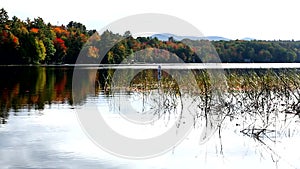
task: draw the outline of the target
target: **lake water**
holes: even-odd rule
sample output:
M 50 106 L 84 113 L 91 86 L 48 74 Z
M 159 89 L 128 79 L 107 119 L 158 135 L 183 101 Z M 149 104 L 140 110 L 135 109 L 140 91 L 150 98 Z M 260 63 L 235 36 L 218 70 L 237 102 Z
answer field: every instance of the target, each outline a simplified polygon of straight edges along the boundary
M 131 104 L 139 111 L 148 112 L 143 109 L 151 110 L 163 101 L 157 101 L 159 94 L 158 88 L 151 90 L 151 97 L 146 96 L 139 87 L 131 92 L 120 92 L 119 88 L 112 94 L 110 88 L 105 88 L 107 78 L 109 74 L 108 67 L 104 65 L 97 72 L 95 66 L 82 65 L 78 70 L 83 77 L 76 80 L 79 84 L 74 88 L 73 66 L 51 66 L 45 67 L 25 66 L 8 66 L 0 67 L 0 74 L 2 78 L 0 85 L 0 115 L 1 119 L 0 128 L 0 168 L 6 169 L 11 168 L 99 168 L 104 169 L 121 168 L 154 169 L 209 168 L 213 169 L 264 168 L 300 168 L 300 148 L 298 144 L 300 140 L 300 115 L 293 113 L 279 113 L 271 114 L 270 111 L 281 112 L 283 102 L 289 104 L 297 103 L 298 95 L 286 97 L 286 95 L 274 95 L 274 100 L 262 108 L 255 108 L 250 101 L 239 105 L 239 101 L 234 98 L 242 98 L 249 93 L 236 93 L 237 97 L 227 96 L 231 104 L 231 113 L 224 116 L 218 125 L 214 134 L 205 142 L 200 144 L 201 127 L 206 121 L 200 118 L 200 127 L 193 128 L 183 140 L 177 146 L 172 146 L 171 150 L 152 158 L 135 160 L 112 155 L 95 144 L 89 137 L 83 129 L 82 123 L 78 118 L 77 111 L 94 106 L 105 115 L 106 121 L 111 124 L 113 129 L 129 137 L 149 138 L 167 132 L 170 126 L 178 117 L 176 113 L 180 107 L 180 101 L 176 99 L 170 99 L 171 95 L 177 98 L 178 94 L 168 95 L 162 99 L 168 100 L 168 105 L 162 105 L 161 110 L 166 110 L 161 119 L 161 123 L 135 124 L 141 127 L 133 129 L 127 122 L 121 121 L 125 117 L 117 113 L 125 98 L 129 98 Z M 262 68 L 267 66 L 273 68 L 300 67 L 296 64 L 251 65 L 247 63 L 247 68 Z M 195 110 L 203 104 L 201 98 L 195 97 L 194 101 L 187 99 L 192 105 L 196 105 Z M 244 64 L 237 65 L 225 64 L 220 66 L 227 69 L 240 68 L 246 68 Z M 207 68 L 206 65 L 191 65 L 186 69 Z M 111 67 L 115 69 L 133 69 L 132 65 Z M 177 69 L 181 67 L 170 65 L 162 65 L 162 69 L 167 68 Z M 157 65 L 148 65 L 146 69 L 157 69 Z M 133 68 L 138 69 L 145 68 L 144 64 Z M 220 65 L 209 65 L 212 70 Z M 158 82 L 155 73 L 153 82 Z M 101 80 L 95 82 L 95 76 Z M 260 111 L 265 111 L 270 114 L 264 114 Z M 152 76 L 147 74 L 141 74 L 145 76 Z M 123 111 L 128 111 L 126 107 Z

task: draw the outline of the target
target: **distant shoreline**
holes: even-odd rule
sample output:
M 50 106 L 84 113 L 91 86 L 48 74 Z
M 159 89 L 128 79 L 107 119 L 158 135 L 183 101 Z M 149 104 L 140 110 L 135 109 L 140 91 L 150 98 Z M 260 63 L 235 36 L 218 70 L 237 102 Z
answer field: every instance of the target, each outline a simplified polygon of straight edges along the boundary
M 160 65 L 162 69 L 182 69 L 180 70 L 187 69 L 270 69 L 291 68 L 300 68 L 300 63 L 160 63 L 142 64 L 138 63 L 140 64 L 69 64 L 47 65 L 0 65 L 0 67 L 74 67 L 87 68 L 95 69 L 93 68 L 104 69 L 110 68 L 113 69 L 158 69 L 159 64 Z

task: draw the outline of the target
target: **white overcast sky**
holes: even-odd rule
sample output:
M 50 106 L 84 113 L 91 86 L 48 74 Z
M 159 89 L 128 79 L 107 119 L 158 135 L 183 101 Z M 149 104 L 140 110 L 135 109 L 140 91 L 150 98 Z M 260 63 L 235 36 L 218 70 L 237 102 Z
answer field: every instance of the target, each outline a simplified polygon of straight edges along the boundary
M 32 19 L 39 16 L 43 18 L 45 22 L 50 22 L 53 24 L 67 24 L 70 20 L 80 22 L 86 25 L 88 29 L 100 29 L 106 25 L 118 19 L 135 14 L 146 13 L 161 13 L 175 16 L 185 20 L 197 27 L 205 36 L 220 36 L 232 39 L 241 39 L 247 37 L 271 40 L 275 39 L 288 40 L 300 40 L 300 9 L 299 0 L 206 0 L 115 0 L 84 0 L 80 1 L 62 0 L 53 0 L 49 1 L 37 0 L 0 0 L 0 7 L 6 9 L 10 17 L 15 16 L 25 20 L 28 17 Z

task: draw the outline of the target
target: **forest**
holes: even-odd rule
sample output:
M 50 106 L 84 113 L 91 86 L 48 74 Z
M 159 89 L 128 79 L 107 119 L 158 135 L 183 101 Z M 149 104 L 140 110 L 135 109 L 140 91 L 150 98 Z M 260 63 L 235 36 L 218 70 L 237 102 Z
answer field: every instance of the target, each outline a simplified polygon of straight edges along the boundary
M 173 62 L 170 53 L 175 54 L 182 60 L 187 63 L 197 63 L 201 62 L 195 51 L 196 49 L 189 47 L 184 41 L 177 41 L 170 37 L 168 41 L 162 41 L 154 37 L 132 37 L 130 31 L 127 31 L 122 35 L 106 30 L 101 35 L 95 30 L 87 30 L 84 24 L 77 22 L 71 21 L 66 25 L 53 25 L 49 23 L 45 23 L 43 19 L 39 17 L 32 20 L 28 18 L 24 21 L 15 16 L 10 19 L 6 10 L 2 8 L 0 12 L 0 65 L 19 64 L 75 64 L 80 51 L 86 58 L 84 62 L 89 63 L 98 63 L 100 62 L 105 64 L 120 63 L 124 60 L 140 62 L 157 62 L 156 58 L 150 55 L 142 58 L 137 58 L 138 56 L 134 55 L 137 51 L 146 50 L 145 55 L 154 51 L 152 50 L 160 49 L 167 52 L 159 53 L 164 61 Z M 227 63 L 254 62 L 252 63 L 273 62 L 300 62 L 300 41 L 288 40 L 283 41 L 281 40 L 268 41 L 264 40 L 253 40 L 249 41 L 245 40 L 215 41 L 200 40 L 199 41 L 204 49 L 212 45 L 219 56 L 222 62 Z

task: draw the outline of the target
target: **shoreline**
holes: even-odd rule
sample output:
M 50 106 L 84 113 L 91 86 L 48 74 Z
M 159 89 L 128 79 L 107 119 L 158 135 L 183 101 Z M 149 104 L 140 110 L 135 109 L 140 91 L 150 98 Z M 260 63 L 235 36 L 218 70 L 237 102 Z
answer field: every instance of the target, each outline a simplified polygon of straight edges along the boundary
M 183 70 L 188 69 L 271 69 L 292 68 L 300 68 L 300 63 L 154 63 L 146 64 L 148 63 L 143 64 L 139 63 L 140 64 L 70 64 L 38 65 L 19 65 L 15 64 L 9 65 L 0 65 L 0 67 L 77 67 L 105 69 L 105 68 L 118 69 L 158 69 L 158 66 L 161 66 L 162 69 L 178 69 Z

